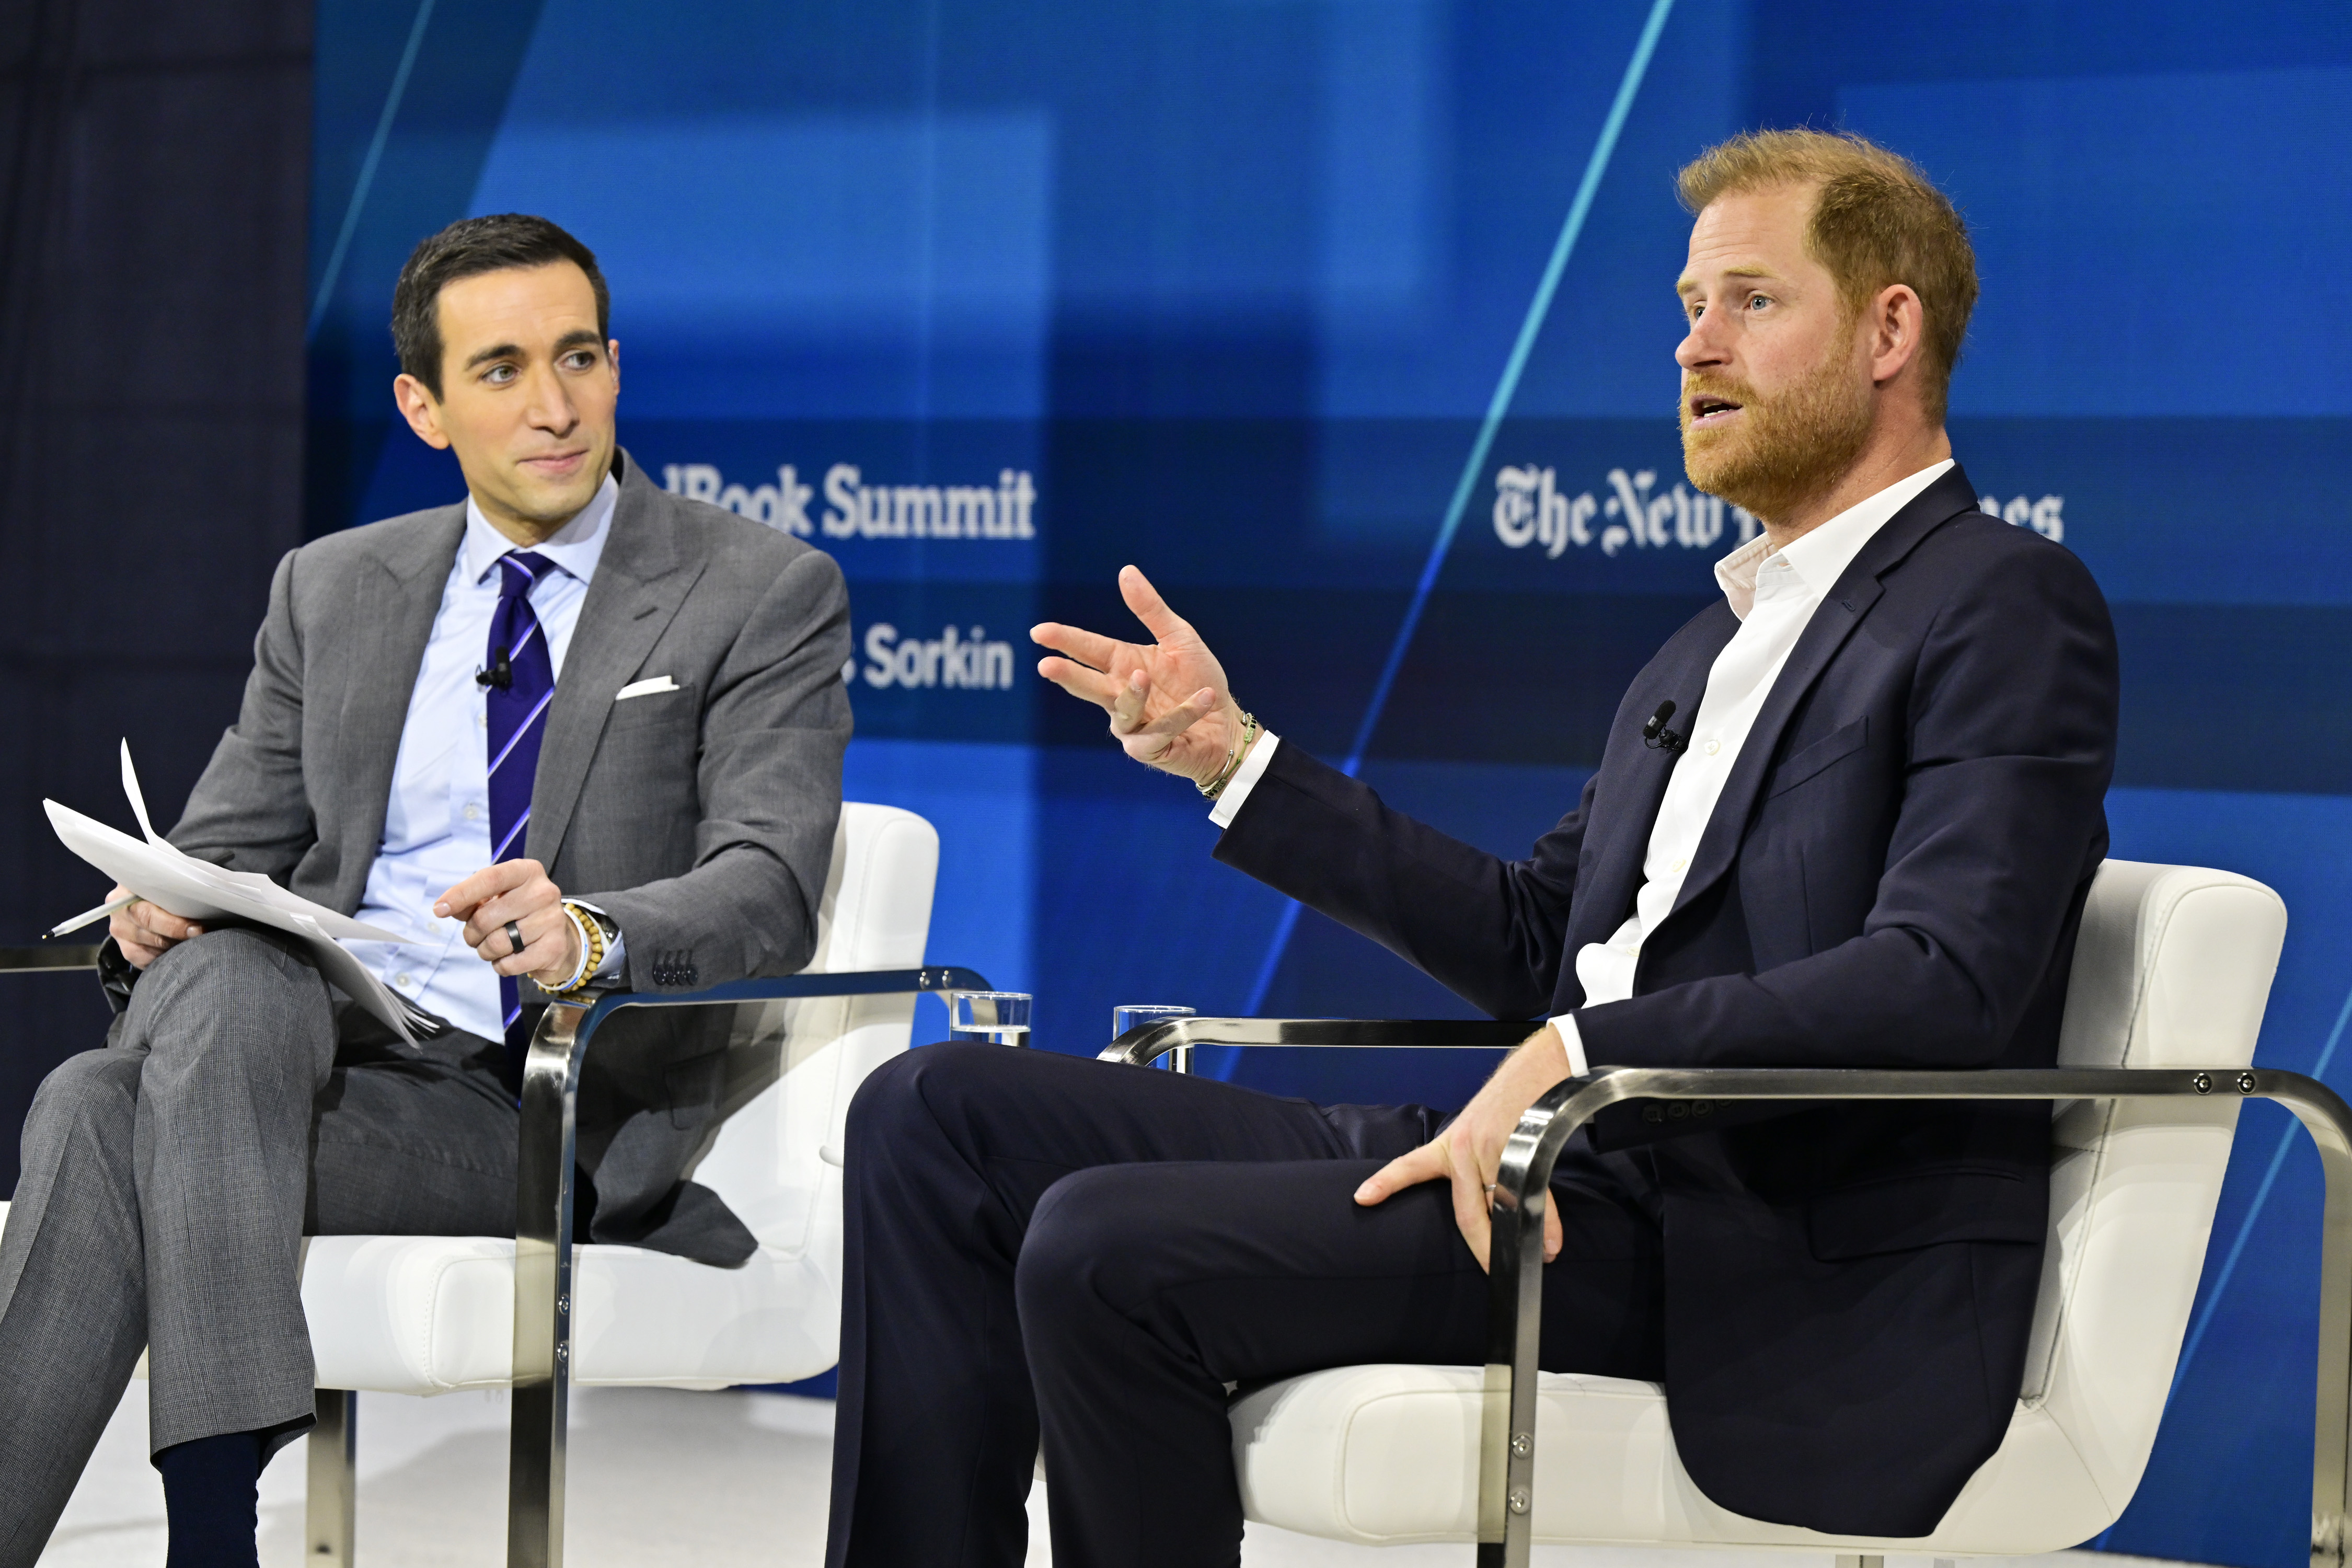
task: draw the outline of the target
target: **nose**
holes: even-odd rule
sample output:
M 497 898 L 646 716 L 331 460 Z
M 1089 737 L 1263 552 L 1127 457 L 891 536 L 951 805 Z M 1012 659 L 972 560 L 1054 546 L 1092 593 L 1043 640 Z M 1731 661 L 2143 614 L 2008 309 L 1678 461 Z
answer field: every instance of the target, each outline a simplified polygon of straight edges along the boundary
M 1685 336 L 1675 349 L 1675 359 L 1685 372 L 1722 366 L 1729 361 L 1728 331 L 1715 310 L 1702 310 L 1689 324 Z
M 530 377 L 527 416 L 533 426 L 559 436 L 567 434 L 578 421 L 578 413 L 561 377 L 551 365 L 534 366 Z

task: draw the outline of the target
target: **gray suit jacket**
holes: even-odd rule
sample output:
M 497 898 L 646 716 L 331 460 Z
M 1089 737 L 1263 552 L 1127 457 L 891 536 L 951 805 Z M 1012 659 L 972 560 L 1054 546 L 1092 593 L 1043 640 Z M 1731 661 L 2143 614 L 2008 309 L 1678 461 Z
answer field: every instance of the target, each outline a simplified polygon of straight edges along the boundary
M 841 673 L 851 654 L 846 586 L 833 558 L 786 535 L 656 488 L 622 454 L 618 508 L 557 684 L 534 784 L 526 849 L 566 892 L 608 910 L 625 936 L 630 989 L 688 989 L 797 970 L 809 959 L 840 805 L 842 757 L 853 723 Z M 237 723 L 226 731 L 169 837 L 189 852 L 229 851 L 235 869 L 257 871 L 331 909 L 355 911 L 379 847 L 406 708 L 465 525 L 463 502 L 331 534 L 289 553 L 278 565 Z M 730 1265 L 750 1255 L 752 1237 L 709 1191 L 678 1179 L 716 1112 L 728 1023 L 724 1009 L 638 1009 L 600 1031 L 582 1078 L 579 1147 L 595 1185 L 590 1235 Z M 680 689 L 614 702 L 625 684 L 665 675 Z

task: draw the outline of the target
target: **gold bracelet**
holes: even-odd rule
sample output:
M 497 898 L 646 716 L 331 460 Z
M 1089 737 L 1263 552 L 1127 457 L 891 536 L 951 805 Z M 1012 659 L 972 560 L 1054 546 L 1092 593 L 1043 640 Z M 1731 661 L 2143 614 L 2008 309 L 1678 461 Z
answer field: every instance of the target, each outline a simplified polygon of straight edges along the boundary
M 1217 799 L 1240 770 L 1259 731 L 1259 724 L 1253 715 L 1242 710 L 1243 729 L 1240 739 L 1231 752 L 1226 765 L 1211 784 L 1197 786 L 1203 796 L 1213 801 Z
M 583 960 L 573 977 L 562 986 L 541 986 L 549 995 L 571 995 L 584 988 L 603 964 L 607 950 L 602 922 L 591 912 L 565 900 L 562 906 L 584 941 Z

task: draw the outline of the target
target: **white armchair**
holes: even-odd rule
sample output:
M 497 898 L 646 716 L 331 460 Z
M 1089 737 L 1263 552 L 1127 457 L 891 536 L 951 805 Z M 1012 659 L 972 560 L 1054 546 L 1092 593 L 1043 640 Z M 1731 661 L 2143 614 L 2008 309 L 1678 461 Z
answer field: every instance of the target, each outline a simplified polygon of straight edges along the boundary
M 889 806 L 845 804 L 820 908 L 816 953 L 801 974 L 679 994 L 614 994 L 588 1007 L 549 1006 L 529 1054 L 523 1092 L 517 1240 L 491 1237 L 321 1236 L 305 1244 L 301 1292 L 318 1369 L 318 1426 L 309 1441 L 308 1562 L 340 1568 L 352 1560 L 356 1392 L 438 1394 L 460 1389 L 513 1387 L 508 1562 L 548 1568 L 562 1563 L 566 1407 L 570 1382 L 702 1388 L 803 1380 L 837 1362 L 843 1242 L 838 1154 L 848 1102 L 867 1072 L 908 1047 L 916 992 L 989 989 L 971 970 L 922 966 L 938 859 L 938 835 L 921 816 Z M 572 1100 L 581 1062 L 600 1023 L 617 1010 L 638 1005 L 729 1005 L 735 1009 L 723 1120 L 688 1174 L 718 1193 L 759 1241 L 751 1258 L 731 1270 L 631 1247 L 572 1243 Z M 2 967 L 89 967 L 96 950 L 34 951 Z
M 1358 1366 L 1311 1373 L 1256 1390 L 1234 1405 L 1234 1451 L 1247 1517 L 1297 1531 L 1354 1542 L 1478 1542 L 1477 1562 L 1523 1568 L 1531 1542 L 1821 1551 L 1866 1562 L 1892 1550 L 1950 1556 L 2038 1553 L 2077 1544 L 2115 1522 L 2136 1490 L 2152 1447 L 2195 1292 L 2242 1099 L 2281 1100 L 2318 1141 L 2328 1173 L 2313 1531 L 2315 1565 L 2341 1568 L 2347 1482 L 2347 1378 L 2352 1378 L 2352 1109 L 2314 1079 L 2249 1067 L 2284 933 L 2284 904 L 2263 885 L 2225 872 L 2109 860 L 2096 878 L 2082 922 L 2057 1070 L 1987 1072 L 1598 1069 L 1559 1087 L 1530 1110 L 1512 1140 L 1497 1190 L 1489 1363 L 1486 1367 Z M 1652 1383 L 1534 1372 L 1544 1194 L 1553 1163 L 1572 1130 L 1606 1104 L 1632 1098 L 1675 1103 L 1750 1098 L 2014 1098 L 2059 1101 L 2053 1129 L 2051 1231 L 2025 1381 L 2005 1443 L 1971 1479 L 1932 1536 L 1899 1541 L 1843 1539 L 1733 1515 L 1700 1494 L 1676 1458 L 1664 1392 Z M 1142 1063 L 1182 1043 L 1496 1046 L 1528 1026 L 1192 1019 L 1132 1031 L 1103 1055 Z

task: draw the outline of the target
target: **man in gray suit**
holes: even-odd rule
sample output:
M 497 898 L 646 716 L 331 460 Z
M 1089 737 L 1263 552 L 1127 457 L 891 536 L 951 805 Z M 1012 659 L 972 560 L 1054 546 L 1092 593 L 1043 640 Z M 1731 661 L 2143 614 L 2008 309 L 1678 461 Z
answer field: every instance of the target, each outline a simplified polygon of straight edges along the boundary
M 655 488 L 615 445 L 618 363 L 604 283 L 588 249 L 544 219 L 509 216 L 461 221 L 417 247 L 394 293 L 398 405 L 420 438 L 457 453 L 469 500 L 318 540 L 280 562 L 242 706 L 170 837 L 176 845 L 418 940 L 352 946 L 389 987 L 446 1026 L 412 1046 L 328 987 L 297 945 L 261 930 L 201 928 L 146 902 L 115 916 L 100 967 L 118 1015 L 105 1047 L 68 1059 L 46 1080 L 24 1128 L 22 1173 L 0 1250 L 0 1567 L 35 1562 L 143 1347 L 151 1352 L 151 1444 L 165 1485 L 173 1568 L 255 1562 L 255 1482 L 269 1454 L 311 1424 L 314 1373 L 297 1279 L 304 1234 L 513 1234 L 518 1065 L 542 994 L 700 986 L 798 969 L 812 953 L 851 721 L 841 672 L 850 655 L 845 587 L 832 559 L 784 535 Z M 733 1266 L 754 1239 L 712 1192 L 679 1178 L 716 1107 L 725 1022 L 682 1008 L 646 1026 L 599 1034 L 579 1101 L 588 1235 Z

